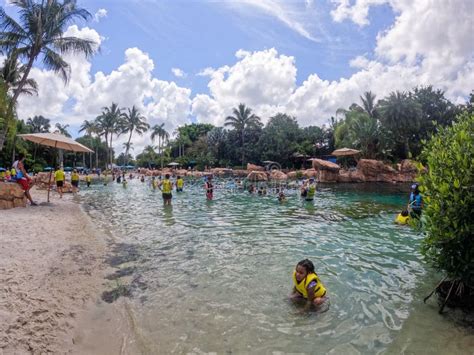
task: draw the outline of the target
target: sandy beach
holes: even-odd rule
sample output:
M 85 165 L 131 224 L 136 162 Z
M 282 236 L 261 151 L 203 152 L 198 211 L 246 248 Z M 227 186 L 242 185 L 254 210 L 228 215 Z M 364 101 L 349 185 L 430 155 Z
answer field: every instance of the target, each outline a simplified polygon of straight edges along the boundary
M 0 211 L 0 219 L 1 241 L 0 246 L 0 354 L 47 353 L 71 353 L 74 346 L 74 333 L 81 318 L 100 298 L 100 294 L 103 288 L 104 258 L 106 247 L 106 240 L 95 229 L 78 204 L 73 202 L 73 195 L 65 195 L 63 199 L 53 196 L 51 206 L 44 205 Z M 34 190 L 32 194 L 38 202 L 46 201 L 45 191 Z

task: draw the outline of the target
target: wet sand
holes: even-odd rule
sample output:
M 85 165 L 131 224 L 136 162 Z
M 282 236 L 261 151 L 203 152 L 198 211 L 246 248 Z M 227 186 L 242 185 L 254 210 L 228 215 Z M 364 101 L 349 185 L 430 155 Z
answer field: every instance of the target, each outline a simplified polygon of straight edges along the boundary
M 0 212 L 0 354 L 47 353 L 74 353 L 75 341 L 74 336 L 81 318 L 100 301 L 100 295 L 103 289 L 105 266 L 103 262 L 107 247 L 105 238 L 98 233 L 78 204 L 73 202 L 73 195 L 66 195 L 60 200 L 54 193 L 51 206 L 42 205 L 35 207 L 18 208 Z M 31 195 L 39 202 L 46 201 L 46 192 L 34 190 Z

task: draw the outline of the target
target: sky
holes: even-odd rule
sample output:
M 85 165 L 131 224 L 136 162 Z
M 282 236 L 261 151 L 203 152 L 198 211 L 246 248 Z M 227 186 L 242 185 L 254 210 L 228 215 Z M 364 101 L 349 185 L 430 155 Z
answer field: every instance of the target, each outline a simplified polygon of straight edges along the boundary
M 431 85 L 444 91 L 447 97 L 457 103 L 463 103 L 474 87 L 474 0 L 135 0 L 78 0 L 78 5 L 88 10 L 92 16 L 91 21 L 74 23 L 65 31 L 69 35 L 92 39 L 98 43 L 98 52 L 90 60 L 78 55 L 64 55 L 71 68 L 71 77 L 67 86 L 56 74 L 42 69 L 41 62 L 36 63 L 30 75 L 39 83 L 39 96 L 19 98 L 18 115 L 21 120 L 41 114 L 55 123 L 69 124 L 73 137 L 77 137 L 79 127 L 85 119 L 92 120 L 101 113 L 102 108 L 114 102 L 125 108 L 136 105 L 151 125 L 163 123 L 170 134 L 185 123 L 200 122 L 222 125 L 226 118 L 239 103 L 245 103 L 266 122 L 274 113 L 283 112 L 296 117 L 301 126 L 326 124 L 339 108 L 346 108 L 366 91 L 373 91 L 379 100 L 394 90 L 409 90 L 418 85 Z M 133 136 L 134 154 L 140 153 L 143 147 L 152 143 L 149 134 Z M 9 15 L 16 16 L 16 9 L 5 0 L 0 0 Z M 116 140 L 116 149 L 122 152 L 125 136 Z

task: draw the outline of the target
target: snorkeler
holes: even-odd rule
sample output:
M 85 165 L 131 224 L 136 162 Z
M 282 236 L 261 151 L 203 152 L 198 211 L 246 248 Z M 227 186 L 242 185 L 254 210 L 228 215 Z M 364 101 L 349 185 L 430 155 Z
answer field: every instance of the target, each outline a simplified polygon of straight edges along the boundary
M 318 309 L 325 304 L 329 304 L 329 298 L 325 295 L 327 294 L 326 289 L 315 272 L 313 263 L 308 259 L 304 259 L 297 264 L 292 277 L 294 285 L 293 291 L 290 297 L 292 300 L 305 299 L 306 301 L 305 310 L 310 310 L 313 306 Z

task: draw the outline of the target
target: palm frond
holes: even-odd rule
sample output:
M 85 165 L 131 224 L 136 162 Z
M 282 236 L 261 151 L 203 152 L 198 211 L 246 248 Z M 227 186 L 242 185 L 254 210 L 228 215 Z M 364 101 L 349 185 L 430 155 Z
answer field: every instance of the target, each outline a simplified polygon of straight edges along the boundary
M 64 82 L 67 83 L 69 79 L 70 67 L 68 63 L 64 61 L 64 60 L 60 55 L 49 48 L 45 47 L 43 50 L 44 55 L 43 58 L 43 62 L 46 68 L 52 70 L 60 75 Z

